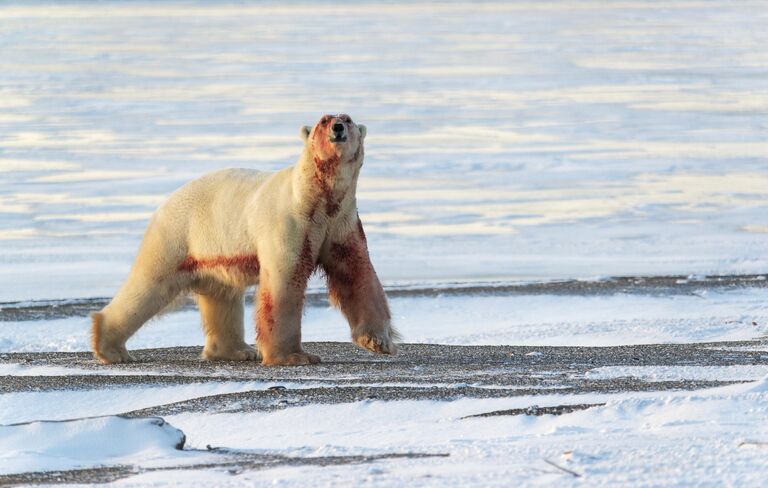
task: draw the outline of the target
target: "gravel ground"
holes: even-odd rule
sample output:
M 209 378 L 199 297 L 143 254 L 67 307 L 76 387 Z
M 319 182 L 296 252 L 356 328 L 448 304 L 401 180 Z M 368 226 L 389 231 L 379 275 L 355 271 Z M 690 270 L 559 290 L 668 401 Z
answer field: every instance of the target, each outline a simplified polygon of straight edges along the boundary
M 696 389 L 726 382 L 698 381 L 648 382 L 633 378 L 590 379 L 584 376 L 588 370 L 606 366 L 716 366 L 768 364 L 768 354 L 758 351 L 740 350 L 740 346 L 757 346 L 767 342 L 743 342 L 595 347 L 456 346 L 421 344 L 403 344 L 396 356 L 373 355 L 348 343 L 305 343 L 306 350 L 321 356 L 324 361 L 318 365 L 293 367 L 265 367 L 256 362 L 211 362 L 200 360 L 200 347 L 184 347 L 133 351 L 137 361 L 133 363 L 106 366 L 96 363 L 88 353 L 13 353 L 0 355 L 0 363 L 78 368 L 77 374 L 54 376 L 0 376 L 0 392 L 67 390 L 232 381 L 256 381 L 302 383 L 303 389 L 278 388 L 238 395 L 264 396 L 264 405 L 259 402 L 243 409 L 273 409 L 275 399 L 312 403 L 339 403 L 373 397 L 380 399 L 449 399 L 463 397 L 498 397 L 547 393 L 553 388 L 569 393 Z M 230 395 L 220 395 L 196 402 L 207 403 L 212 411 L 227 403 Z M 199 411 L 203 406 L 189 404 L 190 410 Z M 93 376 L 81 370 L 94 370 Z M 157 406 L 157 413 L 168 406 Z

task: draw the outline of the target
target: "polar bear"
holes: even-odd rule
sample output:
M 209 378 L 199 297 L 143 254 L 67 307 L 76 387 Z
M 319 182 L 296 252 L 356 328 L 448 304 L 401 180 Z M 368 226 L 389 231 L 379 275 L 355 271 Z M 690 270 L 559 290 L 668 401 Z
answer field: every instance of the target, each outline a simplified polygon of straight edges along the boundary
M 205 338 L 203 358 L 211 360 L 248 360 L 260 358 L 263 365 L 298 365 L 318 363 L 320 358 L 301 349 L 301 320 L 306 284 L 317 267 L 326 274 L 331 304 L 340 308 L 349 323 L 353 343 L 374 352 L 393 355 L 398 335 L 392 325 L 386 296 L 369 258 L 366 237 L 356 209 L 356 186 L 364 155 L 365 126 L 355 124 L 347 114 L 323 116 L 314 128 L 301 127 L 304 149 L 296 164 L 273 174 L 246 169 L 228 169 L 212 173 L 191 182 L 174 192 L 152 217 L 127 280 L 107 306 L 92 315 L 92 346 L 95 357 L 105 364 L 132 361 L 125 343 L 141 326 L 184 292 L 194 292 L 199 306 Z M 243 298 L 246 287 L 258 284 L 256 319 L 256 351 L 244 342 Z

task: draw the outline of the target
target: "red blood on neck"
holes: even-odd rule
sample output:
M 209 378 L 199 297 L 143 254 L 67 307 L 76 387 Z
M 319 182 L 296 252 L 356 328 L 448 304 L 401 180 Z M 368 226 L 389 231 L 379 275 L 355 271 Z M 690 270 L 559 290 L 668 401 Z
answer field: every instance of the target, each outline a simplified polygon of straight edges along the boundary
M 340 203 L 334 194 L 333 185 L 341 159 L 337 155 L 324 160 L 316 156 L 314 157 L 315 169 L 314 179 L 321 195 L 325 201 L 325 209 L 327 214 L 331 217 L 335 216 L 338 212 L 340 207 Z

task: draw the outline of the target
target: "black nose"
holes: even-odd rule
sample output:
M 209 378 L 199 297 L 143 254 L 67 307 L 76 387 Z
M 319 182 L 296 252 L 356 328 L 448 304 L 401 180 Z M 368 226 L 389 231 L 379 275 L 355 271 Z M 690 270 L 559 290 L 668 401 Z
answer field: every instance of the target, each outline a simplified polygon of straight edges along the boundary
M 342 132 L 344 129 L 344 125 L 340 123 L 335 123 L 332 128 L 334 132 Z

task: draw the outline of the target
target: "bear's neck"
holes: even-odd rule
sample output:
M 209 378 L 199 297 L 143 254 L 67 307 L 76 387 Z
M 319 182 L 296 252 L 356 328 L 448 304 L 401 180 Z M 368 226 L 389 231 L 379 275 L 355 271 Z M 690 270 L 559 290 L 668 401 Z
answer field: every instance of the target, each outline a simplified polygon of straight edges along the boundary
M 352 156 L 347 158 L 337 155 L 323 159 L 313 154 L 311 150 L 305 149 L 295 173 L 294 184 L 294 193 L 297 206 L 314 222 L 320 222 L 335 218 L 347 212 L 356 210 L 356 188 L 362 154 L 362 149 Z

